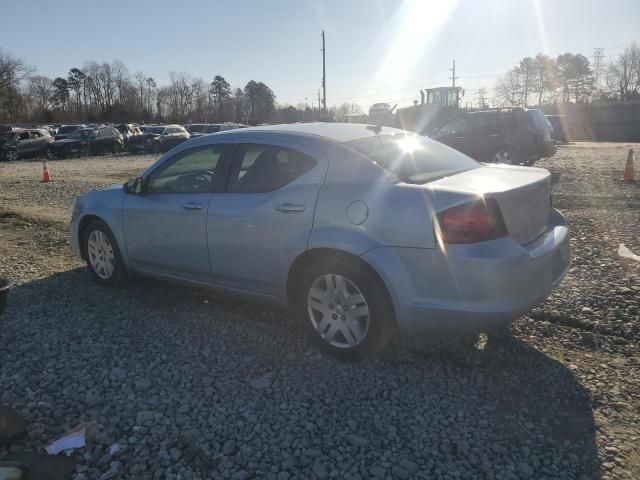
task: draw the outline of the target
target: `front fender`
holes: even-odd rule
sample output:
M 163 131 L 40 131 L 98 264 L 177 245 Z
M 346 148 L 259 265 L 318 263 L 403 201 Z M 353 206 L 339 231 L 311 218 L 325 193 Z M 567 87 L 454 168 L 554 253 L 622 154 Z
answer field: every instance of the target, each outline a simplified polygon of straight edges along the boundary
M 81 255 L 82 251 L 81 246 L 81 231 L 92 218 L 97 218 L 105 222 L 112 232 L 115 238 L 124 262 L 128 268 L 130 264 L 125 247 L 123 227 L 123 210 L 124 194 L 120 191 L 109 190 L 107 191 L 93 192 L 83 197 L 79 198 L 74 209 L 74 213 L 71 223 L 72 245 L 74 246 L 74 252 Z

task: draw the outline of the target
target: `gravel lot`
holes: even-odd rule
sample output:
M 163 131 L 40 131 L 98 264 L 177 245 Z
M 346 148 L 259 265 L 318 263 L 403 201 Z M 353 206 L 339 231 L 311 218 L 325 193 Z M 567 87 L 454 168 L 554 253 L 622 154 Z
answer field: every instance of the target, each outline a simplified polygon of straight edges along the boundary
M 40 162 L 0 163 L 0 273 L 12 275 L 19 284 L 11 293 L 9 309 L 0 319 L 0 403 L 11 405 L 28 421 L 28 436 L 9 447 L 0 447 L 0 459 L 18 451 L 41 451 L 49 442 L 81 422 L 90 424 L 89 445 L 77 451 L 76 479 L 333 478 L 623 479 L 640 477 L 640 269 L 617 256 L 620 242 L 640 254 L 640 186 L 618 184 L 629 146 L 640 152 L 640 145 L 581 143 L 560 148 L 555 158 L 538 163 L 560 176 L 554 188 L 554 205 L 566 214 L 572 229 L 573 266 L 564 283 L 545 303 L 515 322 L 507 338 L 440 338 L 396 341 L 379 359 L 362 364 L 345 364 L 317 353 L 292 315 L 203 292 L 143 279 L 120 289 L 104 289 L 93 284 L 81 262 L 71 256 L 66 231 L 73 198 L 83 191 L 132 178 L 156 158 L 152 156 L 99 157 L 51 162 L 52 184 L 39 184 Z

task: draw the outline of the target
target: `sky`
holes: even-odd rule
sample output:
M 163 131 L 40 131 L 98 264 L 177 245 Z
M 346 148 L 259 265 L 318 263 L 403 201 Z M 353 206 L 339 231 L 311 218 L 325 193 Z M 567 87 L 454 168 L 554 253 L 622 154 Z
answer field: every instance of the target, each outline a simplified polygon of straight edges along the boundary
M 25 4 L 15 1 L 3 2 L 3 25 L 0 31 L 0 47 L 35 67 L 38 73 L 53 78 L 66 75 L 69 69 L 93 60 L 101 63 L 122 60 L 132 74 L 140 70 L 160 84 L 169 83 L 169 71 L 181 72 L 210 81 L 219 73 L 235 87 L 242 87 L 250 80 L 262 81 L 272 88 L 279 104 L 316 103 L 322 75 L 321 30 L 326 34 L 327 106 L 351 101 L 366 109 L 375 102 L 387 102 L 402 107 L 419 98 L 419 89 L 451 85 L 451 63 L 456 60 L 456 84 L 467 91 L 463 103 L 476 100 L 478 88 L 492 89 L 499 75 L 525 57 L 540 52 L 553 56 L 566 52 L 581 53 L 591 58 L 594 47 L 604 48 L 605 63 L 614 59 L 631 41 L 640 40 L 640 0 L 249 0 L 113 0 L 105 1 L 69 0 L 53 4 L 49 1 L 29 0 L 28 21 L 6 21 L 25 17 Z

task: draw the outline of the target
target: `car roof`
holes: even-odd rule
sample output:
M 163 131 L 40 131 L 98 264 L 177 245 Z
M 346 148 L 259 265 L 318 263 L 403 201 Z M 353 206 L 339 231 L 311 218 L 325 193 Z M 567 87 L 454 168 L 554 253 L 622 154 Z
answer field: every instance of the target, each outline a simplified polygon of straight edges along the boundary
M 403 130 L 387 127 L 380 127 L 378 134 L 373 126 L 365 124 L 347 123 L 331 123 L 315 122 L 313 123 L 306 123 L 284 124 L 229 130 L 217 133 L 214 135 L 235 136 L 245 136 L 254 133 L 280 133 L 298 135 L 310 135 L 342 143 L 378 135 L 387 135 L 401 133 L 410 133 Z

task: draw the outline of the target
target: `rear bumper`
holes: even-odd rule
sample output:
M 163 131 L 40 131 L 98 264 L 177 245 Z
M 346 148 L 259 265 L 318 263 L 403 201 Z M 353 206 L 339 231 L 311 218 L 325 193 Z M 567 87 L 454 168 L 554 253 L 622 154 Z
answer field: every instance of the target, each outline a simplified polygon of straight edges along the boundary
M 549 228 L 542 235 L 525 247 L 509 238 L 470 245 L 447 245 L 442 249 L 430 249 L 378 247 L 362 255 L 383 277 L 393 299 L 398 325 L 403 333 L 424 333 L 436 330 L 481 330 L 511 322 L 544 300 L 563 279 L 570 265 L 568 228 L 564 218 L 553 209 Z

